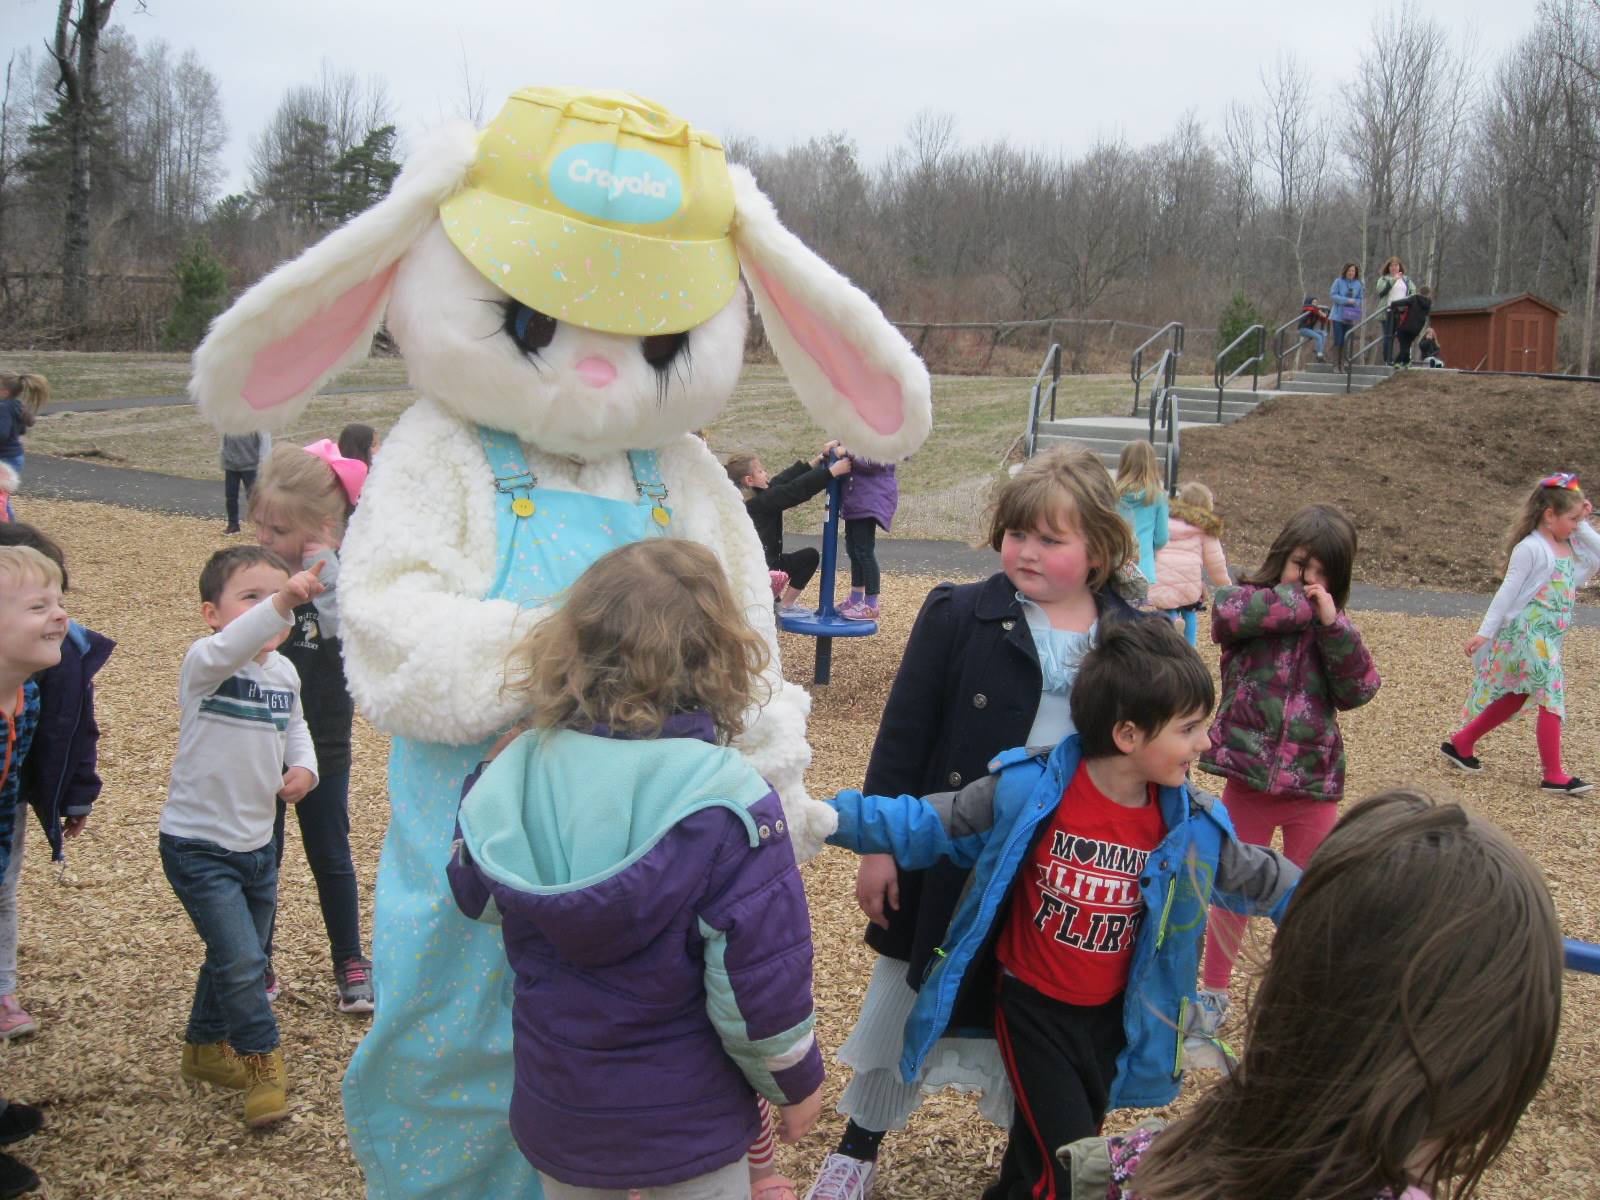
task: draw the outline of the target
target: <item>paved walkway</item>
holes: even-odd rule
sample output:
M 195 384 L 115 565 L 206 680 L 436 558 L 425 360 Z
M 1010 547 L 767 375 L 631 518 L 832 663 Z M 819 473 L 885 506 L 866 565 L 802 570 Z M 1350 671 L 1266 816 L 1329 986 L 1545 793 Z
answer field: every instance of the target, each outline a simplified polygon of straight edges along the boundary
M 193 403 L 187 394 L 147 397 L 125 397 L 63 402 L 52 402 L 49 407 L 49 413 L 66 412 L 90 413 L 116 410 L 183 405 Z M 400 383 L 390 387 L 360 387 L 323 389 L 316 395 L 325 396 L 380 394 L 413 390 L 408 383 Z
M 82 460 L 29 453 L 26 460 L 25 489 L 17 501 L 25 509 L 27 496 L 109 503 L 158 512 L 223 520 L 222 481 L 207 482 Z M 877 542 L 879 562 L 888 571 L 963 579 L 983 578 L 998 568 L 998 557 L 986 548 L 976 549 L 956 541 L 883 538 Z M 1357 584 L 1352 587 L 1351 605 L 1353 609 L 1439 617 L 1482 617 L 1490 597 L 1473 593 L 1388 588 Z M 1574 621 L 1581 627 L 1600 628 L 1600 606 L 1579 604 Z M 786 545 L 820 547 L 821 537 L 787 535 Z M 842 576 L 848 569 L 841 539 L 838 564 Z

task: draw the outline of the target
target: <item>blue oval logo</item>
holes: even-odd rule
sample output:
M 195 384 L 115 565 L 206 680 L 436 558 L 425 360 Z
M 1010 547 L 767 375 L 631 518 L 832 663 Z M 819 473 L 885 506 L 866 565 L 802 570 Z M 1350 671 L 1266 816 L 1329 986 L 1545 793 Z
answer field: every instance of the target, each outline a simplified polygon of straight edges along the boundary
M 619 148 L 604 141 L 574 145 L 558 156 L 550 173 L 550 189 L 561 203 L 574 210 L 605 221 L 632 224 L 655 224 L 672 217 L 683 205 L 683 189 L 677 173 L 660 158 L 644 151 Z

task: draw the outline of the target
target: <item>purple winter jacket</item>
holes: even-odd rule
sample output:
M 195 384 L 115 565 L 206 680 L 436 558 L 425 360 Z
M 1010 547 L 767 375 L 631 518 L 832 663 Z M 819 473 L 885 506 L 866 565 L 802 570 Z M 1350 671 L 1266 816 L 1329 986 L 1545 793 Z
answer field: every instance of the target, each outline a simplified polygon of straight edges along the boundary
M 824 1067 L 813 1033 L 812 952 L 807 904 L 778 796 L 736 751 L 715 745 L 712 723 L 704 712 L 674 716 L 660 738 L 635 740 L 564 730 L 524 733 L 467 784 L 448 873 L 458 907 L 471 918 L 502 922 L 507 955 L 516 977 L 512 1026 L 515 1074 L 509 1121 L 518 1146 L 536 1169 L 569 1185 L 620 1190 L 680 1183 L 738 1161 L 758 1135 L 756 1092 L 776 1105 L 796 1103 L 820 1087 Z
M 895 464 L 874 462 L 866 459 L 852 457 L 851 471 L 842 478 L 842 492 L 839 515 L 845 520 L 860 519 L 874 519 L 885 532 L 889 531 L 898 503 L 898 488 Z

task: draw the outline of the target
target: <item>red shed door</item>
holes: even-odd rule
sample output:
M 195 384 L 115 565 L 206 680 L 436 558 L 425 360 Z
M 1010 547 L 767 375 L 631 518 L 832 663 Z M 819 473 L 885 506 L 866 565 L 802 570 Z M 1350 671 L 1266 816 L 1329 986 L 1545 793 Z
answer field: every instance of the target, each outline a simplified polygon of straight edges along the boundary
M 1510 371 L 1533 371 L 1538 369 L 1538 343 L 1537 338 L 1539 321 L 1535 318 L 1507 313 L 1506 319 L 1505 361 L 1502 369 Z

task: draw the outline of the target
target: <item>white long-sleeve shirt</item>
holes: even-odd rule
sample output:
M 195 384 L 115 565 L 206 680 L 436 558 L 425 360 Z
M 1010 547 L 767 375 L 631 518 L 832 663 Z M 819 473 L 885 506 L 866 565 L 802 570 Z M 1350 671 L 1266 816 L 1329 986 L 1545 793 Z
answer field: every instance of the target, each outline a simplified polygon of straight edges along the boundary
M 266 642 L 290 626 L 267 597 L 212 636 L 195 641 L 186 654 L 180 674 L 181 733 L 158 829 L 170 836 L 208 841 L 234 852 L 256 851 L 271 840 L 276 798 L 286 768 L 300 765 L 316 775 L 317 765 L 312 740 L 302 712 L 299 677 L 293 664 L 274 650 L 260 664 L 253 660 Z
M 1478 631 L 1478 636 L 1493 639 L 1507 622 L 1521 613 L 1550 579 L 1555 569 L 1556 555 L 1547 540 L 1535 529 L 1513 549 L 1504 580 L 1495 595 Z M 1574 586 L 1580 586 L 1600 569 L 1600 534 L 1585 520 L 1576 529 L 1571 540 L 1575 572 Z

